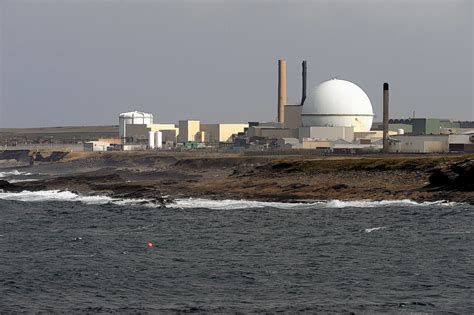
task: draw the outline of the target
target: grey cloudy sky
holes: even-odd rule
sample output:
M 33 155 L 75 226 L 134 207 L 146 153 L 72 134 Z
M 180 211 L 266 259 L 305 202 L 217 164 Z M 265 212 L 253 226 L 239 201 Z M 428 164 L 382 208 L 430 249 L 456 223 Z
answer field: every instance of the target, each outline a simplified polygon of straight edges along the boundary
M 300 101 L 300 65 L 302 58 L 308 61 L 308 88 L 333 77 L 350 80 L 362 87 L 371 98 L 377 117 L 381 121 L 382 82 L 387 81 L 391 86 L 391 117 L 396 118 L 410 117 L 414 109 L 417 117 L 438 117 L 467 120 L 473 118 L 473 0 L 347 1 L 250 1 L 38 0 L 0 0 L 0 8 L 1 106 L 0 127 L 117 124 L 117 113 L 137 109 L 153 113 L 159 122 L 170 122 L 191 118 L 209 122 L 272 121 L 276 116 L 277 59 L 283 57 L 287 59 L 289 103 Z

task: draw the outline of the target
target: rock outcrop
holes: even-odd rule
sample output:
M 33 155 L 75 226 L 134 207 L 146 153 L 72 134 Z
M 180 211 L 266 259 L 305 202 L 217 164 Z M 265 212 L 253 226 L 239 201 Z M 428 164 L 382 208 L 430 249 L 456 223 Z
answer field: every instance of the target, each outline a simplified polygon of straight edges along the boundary
M 474 191 L 474 163 L 473 159 L 467 159 L 460 162 L 454 162 L 444 163 L 430 170 L 429 183 L 428 187 L 441 190 Z

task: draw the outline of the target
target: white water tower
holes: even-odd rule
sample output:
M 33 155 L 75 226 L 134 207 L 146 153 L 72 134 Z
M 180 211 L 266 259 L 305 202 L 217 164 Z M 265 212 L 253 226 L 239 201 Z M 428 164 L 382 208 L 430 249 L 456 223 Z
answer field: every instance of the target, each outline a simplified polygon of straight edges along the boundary
M 153 124 L 153 114 L 137 111 L 122 113 L 119 116 L 119 136 L 123 143 L 125 143 L 126 136 L 127 125 L 133 125 L 142 124 L 146 125 L 149 124 Z

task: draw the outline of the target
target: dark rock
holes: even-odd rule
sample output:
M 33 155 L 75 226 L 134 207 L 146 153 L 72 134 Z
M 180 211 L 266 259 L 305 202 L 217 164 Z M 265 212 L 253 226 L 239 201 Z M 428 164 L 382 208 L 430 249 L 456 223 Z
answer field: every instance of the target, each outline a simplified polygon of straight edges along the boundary
M 430 174 L 429 179 L 429 188 L 436 188 L 442 190 L 451 190 L 470 191 L 474 191 L 474 163 L 472 159 L 467 159 L 463 161 L 455 163 L 446 163 L 429 170 Z
M 0 190 L 2 190 L 8 192 L 15 192 L 22 191 L 22 189 L 16 185 L 4 180 L 0 180 Z
M 45 157 L 44 158 L 40 152 L 37 152 L 34 156 L 34 161 L 39 162 L 56 162 L 61 160 L 66 156 L 68 155 L 68 152 L 54 151 L 48 156 Z
M 346 189 L 350 187 L 349 186 L 345 184 L 335 184 L 337 185 L 333 185 L 332 188 L 336 190 Z

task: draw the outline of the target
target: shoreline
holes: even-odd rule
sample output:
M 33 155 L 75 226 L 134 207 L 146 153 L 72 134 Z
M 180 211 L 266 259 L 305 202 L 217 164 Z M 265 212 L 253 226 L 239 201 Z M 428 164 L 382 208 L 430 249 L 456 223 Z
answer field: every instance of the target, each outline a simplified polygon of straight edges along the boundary
M 0 167 L 0 171 L 15 169 L 34 174 L 42 174 L 34 181 L 23 181 L 12 183 L 1 182 L 0 188 L 8 192 L 52 190 L 65 190 L 87 195 L 106 195 L 113 198 L 132 199 L 149 199 L 164 205 L 169 199 L 190 198 L 200 198 L 212 200 L 249 200 L 275 202 L 286 202 L 324 200 L 358 201 L 365 200 L 411 200 L 418 202 L 442 200 L 474 204 L 474 176 L 473 155 L 445 156 L 309 156 L 248 156 L 233 154 L 226 155 L 166 152 L 162 153 L 141 151 L 130 153 L 62 153 L 43 154 L 39 160 L 23 165 L 26 155 L 14 166 L 9 152 L 8 167 Z M 0 162 L 5 161 L 0 154 Z

